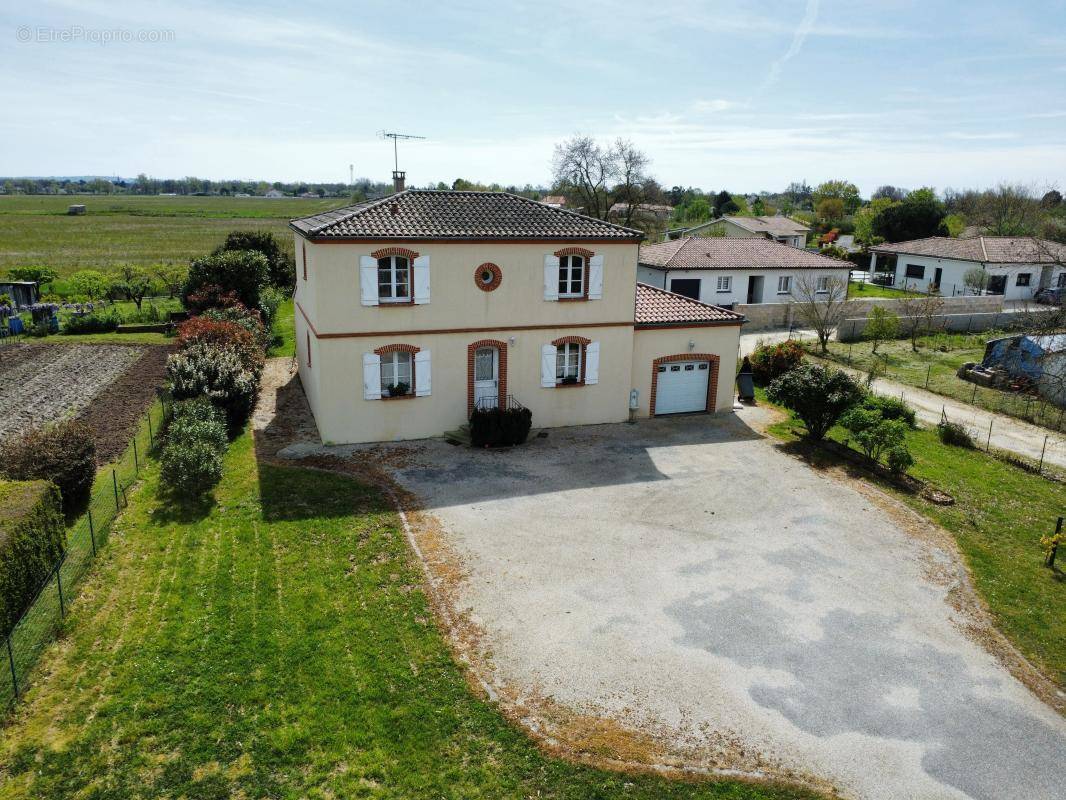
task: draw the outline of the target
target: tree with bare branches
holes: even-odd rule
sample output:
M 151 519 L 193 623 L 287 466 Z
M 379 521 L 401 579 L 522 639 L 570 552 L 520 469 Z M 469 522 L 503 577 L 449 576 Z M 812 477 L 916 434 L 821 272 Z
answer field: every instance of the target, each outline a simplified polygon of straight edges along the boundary
M 822 353 L 828 352 L 827 344 L 831 336 L 843 320 L 847 309 L 847 280 L 834 276 L 819 276 L 807 275 L 798 280 L 794 292 L 796 313 L 805 325 L 815 331 Z
M 657 184 L 647 175 L 648 157 L 631 142 L 620 138 L 606 148 L 588 136 L 576 136 L 555 146 L 552 168 L 554 184 L 557 190 L 574 196 L 584 207 L 584 213 L 599 219 L 608 220 L 613 202 L 624 204 L 623 224 L 628 226 L 639 212 L 641 205 L 649 200 L 649 193 L 657 189 Z
M 939 316 L 943 313 L 945 304 L 943 298 L 937 293 L 919 294 L 913 285 L 908 283 L 902 288 L 909 293 L 896 301 L 900 310 L 901 326 L 907 334 L 914 352 L 918 352 L 918 339 L 936 329 Z

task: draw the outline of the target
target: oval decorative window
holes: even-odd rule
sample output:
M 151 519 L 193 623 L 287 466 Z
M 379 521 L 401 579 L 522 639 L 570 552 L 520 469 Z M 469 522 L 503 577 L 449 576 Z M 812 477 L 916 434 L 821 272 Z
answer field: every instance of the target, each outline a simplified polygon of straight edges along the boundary
M 475 282 L 479 289 L 488 292 L 496 289 L 502 281 L 502 271 L 499 266 L 493 263 L 484 263 L 476 268 L 474 275 Z

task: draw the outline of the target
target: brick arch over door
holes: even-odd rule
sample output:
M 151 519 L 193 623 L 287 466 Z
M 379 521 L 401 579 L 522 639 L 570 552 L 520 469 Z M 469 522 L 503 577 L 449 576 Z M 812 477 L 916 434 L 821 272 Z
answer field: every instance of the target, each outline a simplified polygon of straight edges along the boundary
M 652 379 L 649 400 L 649 412 L 650 416 L 655 416 L 655 406 L 658 378 L 658 367 L 666 363 L 682 361 L 709 361 L 711 373 L 708 382 L 708 392 L 706 408 L 707 413 L 716 411 L 716 401 L 720 359 L 718 355 L 702 353 L 686 353 L 666 356 L 654 359 L 652 363 Z
M 481 348 L 490 347 L 496 348 L 498 352 L 498 368 L 499 372 L 498 383 L 498 403 L 501 408 L 505 405 L 507 393 L 507 343 L 499 340 L 485 339 L 471 343 L 468 347 L 468 419 L 474 408 L 475 359 L 477 350 Z

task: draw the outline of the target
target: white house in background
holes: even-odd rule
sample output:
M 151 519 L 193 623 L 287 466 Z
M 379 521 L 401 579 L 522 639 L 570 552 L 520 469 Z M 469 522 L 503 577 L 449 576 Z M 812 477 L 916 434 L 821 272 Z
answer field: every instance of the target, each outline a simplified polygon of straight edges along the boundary
M 625 421 L 632 416 L 730 410 L 742 315 L 637 283 L 638 248 L 644 233 L 503 192 L 407 190 L 385 198 L 294 220 L 297 281 L 295 294 L 297 357 L 300 378 L 322 440 L 338 444 L 438 436 L 465 423 L 474 409 L 521 405 L 531 410 L 536 428 Z
M 1041 288 L 1052 286 L 1066 286 L 1066 245 L 1032 237 L 979 237 L 967 239 L 934 237 L 871 247 L 870 273 L 874 273 L 882 259 L 895 258 L 894 273 L 896 286 L 911 285 L 920 291 L 927 291 L 931 285 L 939 287 L 940 294 L 949 296 L 968 293 L 964 278 L 967 271 L 976 268 L 984 270 L 988 277 L 987 289 L 990 293 L 1003 295 L 1006 300 L 1029 300 Z
M 786 216 L 767 216 L 753 217 L 725 216 L 720 218 L 685 229 L 680 232 L 680 236 L 712 236 L 723 235 L 728 238 L 758 238 L 767 239 L 791 246 L 800 248 L 805 247 L 810 228 Z
M 829 278 L 837 278 L 846 283 L 853 264 L 763 238 L 713 238 L 689 237 L 672 241 L 641 245 L 639 256 L 638 280 L 708 304 L 728 307 L 737 304 L 790 302 L 795 299 L 801 281 L 811 281 L 816 290 L 822 287 L 828 294 Z
M 282 198 L 287 197 L 285 193 L 277 189 L 269 189 L 264 195 L 265 198 L 274 199 Z

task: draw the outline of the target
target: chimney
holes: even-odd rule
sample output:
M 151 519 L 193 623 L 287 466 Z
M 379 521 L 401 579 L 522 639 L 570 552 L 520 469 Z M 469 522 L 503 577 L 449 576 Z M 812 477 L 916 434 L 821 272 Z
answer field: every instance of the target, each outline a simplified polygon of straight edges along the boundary
M 405 187 L 405 172 L 394 170 L 392 174 L 394 185 L 394 190 L 398 193 L 404 191 Z

